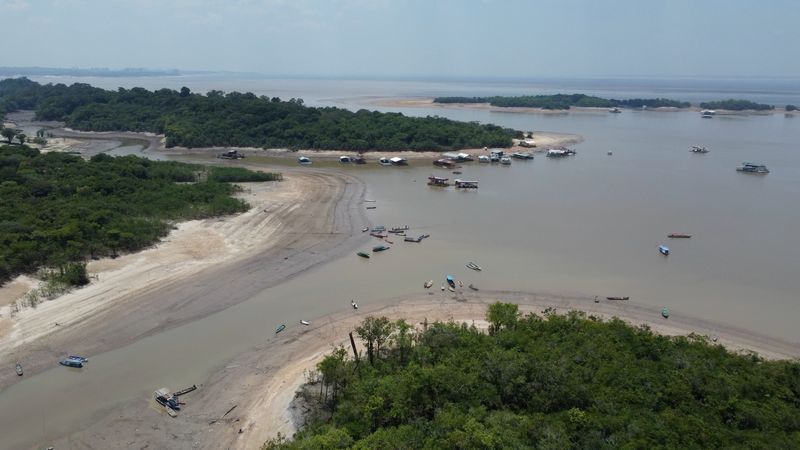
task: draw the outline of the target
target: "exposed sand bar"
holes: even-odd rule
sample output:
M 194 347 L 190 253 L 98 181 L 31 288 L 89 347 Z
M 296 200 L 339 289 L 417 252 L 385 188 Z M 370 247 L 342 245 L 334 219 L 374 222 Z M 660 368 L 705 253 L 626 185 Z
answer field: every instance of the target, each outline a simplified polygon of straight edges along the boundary
M 107 445 L 111 442 L 123 442 L 128 446 L 157 448 L 216 448 L 255 449 L 279 432 L 290 436 L 295 430 L 289 407 L 295 392 L 305 380 L 305 371 L 314 369 L 316 363 L 336 345 L 348 345 L 348 333 L 368 315 L 382 315 L 394 319 L 403 318 L 419 327 L 425 321 L 449 321 L 473 323 L 480 328 L 486 326 L 484 318 L 487 305 L 497 300 L 518 303 L 522 312 L 540 313 L 547 308 L 555 308 L 558 313 L 579 310 L 605 319 L 618 317 L 634 325 L 647 325 L 656 332 L 668 335 L 687 335 L 691 333 L 718 337 L 717 343 L 735 351 L 754 351 L 766 358 L 798 358 L 800 353 L 796 345 L 726 325 L 698 319 L 674 313 L 667 319 L 661 318 L 660 309 L 625 301 L 602 301 L 595 303 L 590 297 L 574 297 L 518 292 L 460 291 L 455 294 L 433 290 L 430 294 L 422 293 L 389 299 L 353 310 L 343 301 L 341 312 L 328 316 L 311 319 L 311 327 L 292 325 L 283 333 L 221 367 L 191 399 L 191 405 L 174 420 L 153 408 L 153 402 L 147 399 L 133 401 L 110 416 L 56 444 L 56 448 L 68 442 L 83 442 L 82 448 L 124 448 Z M 233 406 L 237 407 L 223 420 L 212 424 L 208 422 L 221 416 Z

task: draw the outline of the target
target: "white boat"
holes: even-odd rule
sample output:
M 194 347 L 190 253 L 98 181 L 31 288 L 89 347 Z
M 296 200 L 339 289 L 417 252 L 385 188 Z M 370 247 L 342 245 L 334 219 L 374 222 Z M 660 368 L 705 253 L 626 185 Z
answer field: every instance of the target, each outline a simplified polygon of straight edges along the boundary
M 481 163 L 490 163 L 491 161 L 489 156 L 485 155 L 482 155 L 478 156 L 478 162 Z
M 745 162 L 741 166 L 736 168 L 737 171 L 746 173 L 767 174 L 769 173 L 769 169 L 763 164 L 749 163 Z
M 407 159 L 398 157 L 394 157 L 389 159 L 389 161 L 391 165 L 400 166 L 408 165 L 408 163 Z
M 510 157 L 506 156 L 502 156 L 504 157 L 501 157 L 500 162 L 502 165 L 511 165 L 512 161 Z
M 659 252 L 664 255 L 666 256 L 670 254 L 670 250 L 667 246 L 661 245 L 659 247 Z
M 305 320 L 300 320 L 300 322 L 302 325 L 309 326 L 310 324 L 310 322 Z
M 707 153 L 710 151 L 704 146 L 699 146 L 693 145 L 695 146 L 692 146 L 690 151 L 693 153 L 700 153 L 702 154 Z
M 340 156 L 339 158 L 339 162 L 345 164 L 350 163 L 352 162 L 350 157 L 348 156 Z
M 611 113 L 621 113 L 621 110 L 618 108 L 616 107 L 612 107 L 614 108 L 610 108 L 609 111 Z
M 392 164 L 390 160 L 388 158 L 382 157 L 379 160 L 379 164 L 382 166 L 389 166 Z
M 358 304 L 353 300 L 351 300 L 351 307 L 354 309 L 358 309 Z
M 300 156 L 299 158 L 298 156 L 298 163 L 304 165 L 308 165 L 312 164 L 312 162 L 310 158 L 304 156 Z

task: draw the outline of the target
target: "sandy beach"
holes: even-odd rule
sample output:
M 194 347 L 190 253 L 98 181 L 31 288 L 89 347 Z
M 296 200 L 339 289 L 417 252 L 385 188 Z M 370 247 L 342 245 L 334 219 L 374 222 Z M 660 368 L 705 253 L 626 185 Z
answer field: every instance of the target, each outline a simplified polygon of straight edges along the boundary
M 128 448 L 132 446 L 156 448 L 208 448 L 255 449 L 279 433 L 291 436 L 295 429 L 290 408 L 296 390 L 305 382 L 307 371 L 314 369 L 316 363 L 335 346 L 347 344 L 348 333 L 368 315 L 385 316 L 391 319 L 403 318 L 420 328 L 423 322 L 448 321 L 463 322 L 485 328 L 485 311 L 488 304 L 497 301 L 516 302 L 523 313 L 539 313 L 550 307 L 561 313 L 577 310 L 606 319 L 618 317 L 636 326 L 646 325 L 656 332 L 667 335 L 683 335 L 718 336 L 717 343 L 737 352 L 755 351 L 764 358 L 798 358 L 800 351 L 794 345 L 734 327 L 672 313 L 668 320 L 662 319 L 659 309 L 630 302 L 601 300 L 598 304 L 588 297 L 570 297 L 539 293 L 459 290 L 455 293 L 434 291 L 426 292 L 420 287 L 420 293 L 397 298 L 386 299 L 354 311 L 345 303 L 340 313 L 311 319 L 310 327 L 290 324 L 285 332 L 227 363 L 196 392 L 187 397 L 192 405 L 172 420 L 148 398 L 139 399 L 119 408 L 89 428 L 55 443 L 57 448 L 70 443 L 75 448 Z M 224 413 L 234 407 L 221 421 Z

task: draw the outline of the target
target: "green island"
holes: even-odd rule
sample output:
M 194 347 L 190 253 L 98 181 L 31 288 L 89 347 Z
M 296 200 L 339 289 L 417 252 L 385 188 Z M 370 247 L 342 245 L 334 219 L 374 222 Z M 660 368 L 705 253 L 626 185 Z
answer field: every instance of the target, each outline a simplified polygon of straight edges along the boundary
M 728 100 L 705 102 L 700 104 L 701 108 L 708 109 L 716 109 L 736 111 L 751 110 L 762 111 L 769 110 L 773 110 L 774 106 L 766 104 L 761 104 L 746 100 L 736 99 L 728 99 Z
M 75 155 L 55 152 L 43 153 L 24 145 L 2 145 L 0 149 L 0 233 L 0 285 L 19 274 L 33 273 L 41 268 L 53 269 L 48 279 L 68 285 L 82 285 L 88 282 L 85 266 L 86 259 L 140 250 L 156 242 L 170 231 L 175 222 L 231 214 L 247 210 L 249 206 L 242 200 L 231 197 L 239 188 L 229 182 L 264 181 L 279 179 L 281 174 L 255 172 L 239 168 L 208 167 L 174 162 L 153 161 L 135 156 L 113 157 L 101 153 L 87 160 Z
M 552 95 L 512 96 L 468 97 L 438 97 L 433 99 L 434 103 L 487 103 L 493 106 L 502 107 L 521 107 L 538 108 L 550 110 L 567 110 L 573 107 L 595 107 L 608 108 L 617 107 L 640 108 L 644 107 L 653 108 L 667 107 L 676 108 L 689 108 L 691 103 L 662 98 L 648 99 L 633 99 L 623 100 L 607 99 L 581 94 L 556 94 Z
M 645 326 L 633 327 L 616 318 L 606 321 L 574 311 L 564 315 L 547 309 L 542 315 L 521 316 L 516 304 L 494 303 L 487 308 L 488 333 L 462 323 L 427 323 L 419 332 L 403 320 L 393 322 L 384 317 L 367 317 L 356 330 L 367 352 L 358 363 L 348 356 L 350 350 L 340 346 L 323 359 L 298 397 L 311 406 L 307 424 L 290 441 L 282 435 L 264 444 L 263 449 L 522 449 L 622 449 L 800 448 L 800 364 L 796 361 L 766 361 L 753 354 L 734 354 L 700 336 L 669 337 L 656 334 Z
M 24 78 L 0 80 L 0 114 L 18 110 L 35 110 L 37 120 L 63 121 L 70 128 L 86 131 L 123 131 L 150 132 L 166 135 L 166 147 L 206 147 L 217 146 L 364 151 L 374 150 L 393 151 L 442 151 L 466 148 L 511 147 L 513 138 L 523 138 L 522 132 L 489 124 L 456 121 L 439 117 L 414 118 L 398 113 L 385 113 L 363 110 L 355 112 L 333 107 L 306 107 L 302 99 L 282 100 L 276 97 L 257 96 L 251 93 L 211 91 L 204 95 L 193 93 L 185 87 L 178 91 L 167 89 L 151 91 L 141 88 L 105 90 L 85 84 L 40 84 Z

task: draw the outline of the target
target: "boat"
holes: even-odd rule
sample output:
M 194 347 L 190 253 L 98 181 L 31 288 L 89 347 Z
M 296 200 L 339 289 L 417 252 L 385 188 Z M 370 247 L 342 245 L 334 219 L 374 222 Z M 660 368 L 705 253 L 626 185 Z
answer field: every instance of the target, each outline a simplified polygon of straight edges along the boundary
M 375 252 L 379 252 L 384 251 L 389 249 L 390 247 L 382 245 L 377 246 L 373 247 L 372 251 Z
M 83 367 L 83 363 L 79 361 L 70 359 L 66 359 L 59 361 L 59 365 L 60 364 L 67 367 L 76 368 L 81 368 Z
M 471 181 L 456 179 L 455 181 L 454 179 L 455 186 L 456 188 L 465 189 L 477 189 L 478 187 L 478 181 Z
M 576 155 L 576 151 L 566 148 L 556 148 L 554 149 L 548 149 L 546 156 L 552 158 L 558 158 Z
M 23 375 L 23 371 L 22 367 L 20 363 L 16 363 L 15 368 L 16 372 L 18 376 L 22 376 Z
M 447 159 L 444 158 L 433 161 L 433 165 L 437 166 L 438 167 L 448 168 L 452 168 L 456 166 L 456 162 L 450 159 Z
M 630 297 L 626 296 L 610 296 L 605 298 L 607 298 L 607 300 L 619 300 L 621 301 L 630 299 Z
M 659 247 L 659 252 L 666 256 L 667 255 L 669 255 L 670 251 L 670 250 L 667 246 L 661 245 Z
M 451 286 L 448 286 L 447 289 L 451 292 L 455 292 L 455 288 Z
M 348 164 L 352 162 L 351 158 L 348 156 L 340 156 L 339 158 L 339 162 L 343 164 Z
M 387 238 L 385 238 L 385 241 L 390 244 L 394 244 L 395 243 Z
M 512 157 L 516 159 L 526 160 L 530 160 L 534 159 L 534 155 L 530 153 L 526 152 L 516 152 L 512 154 Z
M 367 210 L 371 210 L 376 209 L 376 206 L 367 206 L 366 208 Z
M 485 155 L 482 155 L 478 156 L 478 162 L 481 163 L 490 163 L 491 161 L 489 156 Z
M 443 285 L 441 285 L 441 291 L 445 291 L 445 286 Z
M 470 284 L 468 287 L 472 290 L 476 291 L 480 290 L 473 284 Z
M 698 146 L 694 145 L 696 146 L 692 146 L 690 151 L 693 153 L 702 154 L 708 153 L 710 151 L 704 146 Z
M 391 165 L 391 161 L 388 158 L 382 157 L 379 160 L 379 164 L 382 166 L 389 166 Z
M 462 281 L 460 280 L 458 280 L 459 287 L 463 288 L 463 286 L 464 286 Z
M 83 363 L 87 363 L 89 362 L 88 358 L 76 355 L 70 355 L 69 354 L 68 359 L 76 361 Z
M 381 225 L 373 227 L 371 231 L 377 233 L 378 233 L 382 232 L 386 230 L 385 226 Z
M 669 316 L 669 310 L 666 306 L 662 308 L 661 314 L 664 318 L 668 318 Z
M 422 238 L 420 237 L 413 237 L 408 236 L 404 237 L 404 239 L 405 242 L 413 242 L 417 243 L 421 242 Z
M 300 324 L 301 324 L 305 326 L 309 326 L 310 324 L 310 322 L 306 320 L 300 320 Z
M 450 185 L 448 178 L 438 177 L 434 176 L 430 176 L 429 178 L 428 176 L 428 183 L 426 183 L 430 186 L 434 186 L 445 187 Z
M 381 239 L 388 237 L 388 236 L 389 235 L 376 232 L 371 232 L 370 235 L 371 236 Z
M 302 165 L 308 165 L 312 164 L 312 162 L 310 158 L 304 156 L 300 156 L 299 158 L 298 156 L 298 163 Z
M 520 140 L 518 144 L 521 147 L 532 148 L 536 147 L 536 145 L 535 140 L 531 138 L 526 138 L 528 139 Z
M 452 173 L 458 175 L 462 174 L 462 172 L 460 171 L 452 171 Z
M 454 288 L 455 288 L 455 281 L 453 276 L 451 275 L 447 275 L 446 280 L 449 285 Z
M 366 228 L 361 228 L 363 229 L 360 231 L 365 232 L 369 231 L 369 228 L 368 227 L 364 227 Z
M 370 258 L 370 255 L 368 253 L 364 252 L 357 252 L 357 255 L 364 258 Z
M 433 284 L 433 280 L 429 280 L 424 283 L 424 287 L 425 289 L 429 289 L 432 285 Z
M 613 154 L 613 152 L 612 151 L 608 151 L 607 154 L 608 156 L 612 156 Z
M 615 107 L 609 109 L 609 113 L 621 113 L 621 110 L 619 108 Z
M 366 161 L 364 157 L 362 156 L 358 156 L 351 158 L 351 160 L 354 163 L 359 165 L 366 164 Z
M 677 233 L 672 233 L 668 235 L 668 238 L 690 238 L 693 236 L 689 234 Z
M 402 227 L 393 227 L 388 231 L 391 233 L 401 233 L 410 229 L 408 225 L 406 225 Z
M 352 308 L 357 310 L 358 308 L 358 304 L 353 300 L 351 300 L 351 306 Z
M 480 266 L 479 266 L 475 263 L 471 261 L 467 263 L 466 266 L 467 267 L 473 270 L 480 271 L 482 270 Z
M 404 158 L 396 157 L 394 157 L 389 159 L 390 164 L 396 166 L 403 166 L 408 165 L 408 160 Z
M 701 111 L 701 116 L 702 118 L 711 119 L 716 113 L 716 111 L 714 110 L 710 110 L 706 109 Z
M 180 403 L 175 395 L 171 393 L 167 388 L 161 388 L 154 392 L 154 397 L 155 401 L 169 410 L 176 411 L 181 410 Z
M 501 157 L 500 162 L 502 165 L 511 165 L 512 161 L 510 157 L 506 156 L 502 156 L 504 157 Z
M 745 162 L 740 166 L 735 169 L 740 172 L 750 173 L 765 174 L 769 173 L 769 171 L 765 165 L 763 164 L 749 163 Z
M 276 334 L 281 332 L 286 328 L 285 324 L 280 324 L 280 325 L 276 327 L 276 331 L 275 332 Z

